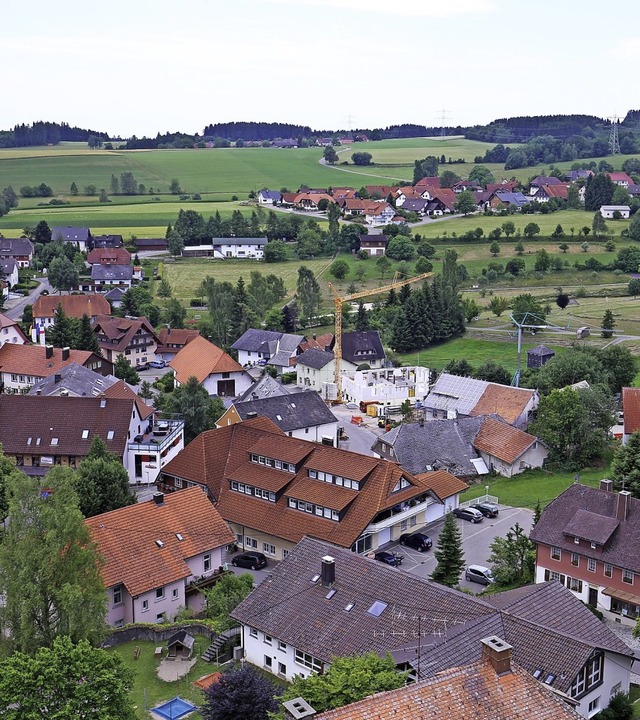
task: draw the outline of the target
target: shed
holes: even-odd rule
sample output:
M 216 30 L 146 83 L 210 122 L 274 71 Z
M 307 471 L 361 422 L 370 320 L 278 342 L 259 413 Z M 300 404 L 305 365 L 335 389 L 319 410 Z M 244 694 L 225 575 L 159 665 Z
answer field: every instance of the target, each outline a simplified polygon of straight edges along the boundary
M 541 345 L 527 351 L 527 368 L 539 368 L 545 365 L 550 359 L 554 357 L 556 353 L 545 346 Z
M 184 630 L 180 630 L 167 639 L 168 657 L 171 658 L 179 658 L 188 659 L 192 656 L 195 641 L 194 637 Z

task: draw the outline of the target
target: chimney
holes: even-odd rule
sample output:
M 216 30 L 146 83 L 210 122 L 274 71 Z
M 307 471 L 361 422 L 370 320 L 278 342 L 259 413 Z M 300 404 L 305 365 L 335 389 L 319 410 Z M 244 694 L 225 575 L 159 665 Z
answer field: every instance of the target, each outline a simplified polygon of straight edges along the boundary
M 616 516 L 618 520 L 622 521 L 627 519 L 628 511 L 630 500 L 631 495 L 630 491 L 623 490 L 618 493 L 617 504 L 617 509 Z
M 489 663 L 493 668 L 497 675 L 502 675 L 512 672 L 510 667 L 512 651 L 512 646 L 497 636 L 491 636 L 481 640 L 482 646 L 482 656 L 484 661 Z
M 70 349 L 69 347 L 65 347 L 63 348 L 62 349 L 62 360 L 64 361 L 69 359 Z
M 53 353 L 54 349 L 52 345 L 46 345 L 45 348 L 45 357 L 46 359 L 50 359 L 53 357 Z
M 164 505 L 164 494 L 161 492 L 155 492 L 152 497 L 156 505 L 160 506 Z
M 285 720 L 309 720 L 317 715 L 315 711 L 302 697 L 298 697 L 283 703 Z
M 600 480 L 600 490 L 602 490 L 608 492 L 612 492 L 613 486 L 613 481 L 605 478 Z
M 321 573 L 322 585 L 325 587 L 331 587 L 335 581 L 335 559 L 329 555 L 322 557 L 321 568 Z

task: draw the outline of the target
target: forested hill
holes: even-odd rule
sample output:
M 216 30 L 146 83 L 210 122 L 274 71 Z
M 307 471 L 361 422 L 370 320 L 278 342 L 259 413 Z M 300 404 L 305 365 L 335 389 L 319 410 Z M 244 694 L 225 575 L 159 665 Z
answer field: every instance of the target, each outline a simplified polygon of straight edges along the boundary
M 41 146 L 51 144 L 55 145 L 61 142 L 89 142 L 89 138 L 99 138 L 103 140 L 109 140 L 109 135 L 106 133 L 88 129 L 73 127 L 66 123 L 59 123 L 38 121 L 30 125 L 21 124 L 8 131 L 0 131 L 0 148 Z
M 560 139 L 565 140 L 573 136 L 586 134 L 593 138 L 593 134 L 609 128 L 609 120 L 588 115 L 553 115 L 551 116 L 530 116 L 497 119 L 484 126 L 475 126 L 465 130 L 466 137 L 473 140 L 501 143 L 516 142 L 526 142 L 534 137 L 541 136 L 550 136 Z

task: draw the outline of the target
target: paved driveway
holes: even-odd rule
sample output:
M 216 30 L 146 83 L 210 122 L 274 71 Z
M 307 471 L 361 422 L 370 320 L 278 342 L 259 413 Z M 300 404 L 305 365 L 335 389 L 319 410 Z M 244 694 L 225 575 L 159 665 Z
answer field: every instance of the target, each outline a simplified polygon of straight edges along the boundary
M 489 565 L 488 559 L 491 553 L 490 546 L 496 537 L 504 537 L 510 528 L 517 522 L 529 533 L 533 520 L 533 512 L 529 510 L 500 506 L 500 513 L 498 517 L 493 519 L 485 518 L 477 525 L 461 519 L 455 519 L 462 533 L 465 562 L 465 566 L 472 564 Z M 384 549 L 392 549 L 405 556 L 401 569 L 424 578 L 429 578 L 437 563 L 434 554 L 440 532 L 443 526 L 443 520 L 438 524 L 422 530 L 433 539 L 433 548 L 427 552 L 421 553 L 411 548 L 401 546 L 396 542 L 388 544 Z M 476 593 L 482 592 L 485 587 L 475 583 L 467 582 L 462 573 L 460 583 L 461 587 L 469 589 Z M 412 528 L 412 532 L 420 529 Z

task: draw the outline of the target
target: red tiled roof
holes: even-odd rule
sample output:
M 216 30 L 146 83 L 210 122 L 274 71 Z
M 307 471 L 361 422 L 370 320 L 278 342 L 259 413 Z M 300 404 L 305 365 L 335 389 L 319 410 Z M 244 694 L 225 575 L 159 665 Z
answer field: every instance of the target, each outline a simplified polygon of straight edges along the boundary
M 80 294 L 78 295 L 59 295 L 39 296 L 32 308 L 34 318 L 49 317 L 53 317 L 58 306 L 61 305 L 67 317 L 80 318 L 85 314 L 91 318 L 100 315 L 111 315 L 111 308 L 107 300 L 101 294 Z
M 171 351 L 180 349 L 200 335 L 199 330 L 186 328 L 182 329 L 172 329 L 164 327 L 157 332 L 158 343 L 157 353 Z
M 566 200 L 568 197 L 568 186 L 560 184 L 558 185 L 543 185 L 541 189 L 550 197 L 555 197 Z
M 536 391 L 520 388 L 516 388 L 490 383 L 469 415 L 473 416 L 497 414 L 507 422 L 511 424 L 515 423 L 523 412 Z
M 122 582 L 133 597 L 186 577 L 192 574 L 185 560 L 234 541 L 234 535 L 200 488 L 190 488 L 166 496 L 160 505 L 153 500 L 135 504 L 84 520 L 104 562 L 101 573 L 106 588 Z M 157 544 L 157 540 L 161 541 L 162 547 Z M 178 532 L 183 539 L 177 539 Z
M 445 470 L 439 470 L 437 471 L 427 472 L 416 475 L 420 480 L 442 500 L 464 491 L 468 488 L 468 484 Z
M 57 372 L 62 368 L 74 362 L 80 365 L 86 365 L 91 358 L 99 359 L 92 351 L 70 350 L 67 360 L 62 360 L 62 348 L 53 348 L 51 358 L 46 358 L 46 348 L 41 345 L 24 345 L 5 343 L 0 349 L 0 372 L 21 374 L 39 378 L 44 378 Z
M 121 353 L 128 347 L 136 334 L 140 331 L 150 334 L 153 340 L 157 343 L 157 337 L 150 322 L 144 317 L 134 318 L 127 318 L 113 317 L 101 315 L 96 318 L 94 325 L 94 331 L 99 335 L 104 334 L 108 340 L 117 342 L 104 342 L 99 340 L 101 347 L 112 352 Z
M 169 364 L 175 371 L 178 383 L 185 384 L 191 376 L 195 376 L 201 384 L 210 374 L 228 372 L 244 372 L 243 368 L 229 355 L 221 349 L 201 336 L 197 336 L 180 350 Z
M 110 264 L 127 265 L 131 263 L 131 254 L 125 247 L 121 247 L 117 248 L 95 248 L 90 251 L 87 256 L 87 262 L 92 265 L 95 264 Z
M 507 463 L 512 464 L 535 442 L 537 438 L 512 426 L 489 417 L 487 417 L 483 423 L 473 443 L 478 450 L 493 456 Z
M 145 420 L 152 415 L 155 411 L 153 407 L 146 404 L 143 399 L 138 396 L 123 380 L 119 380 L 103 392 L 102 396 L 109 398 L 129 399 L 134 401 L 139 414 L 142 420 Z
M 640 388 L 630 387 L 626 387 L 622 389 L 622 403 L 624 415 L 624 434 L 630 434 L 640 430 Z

